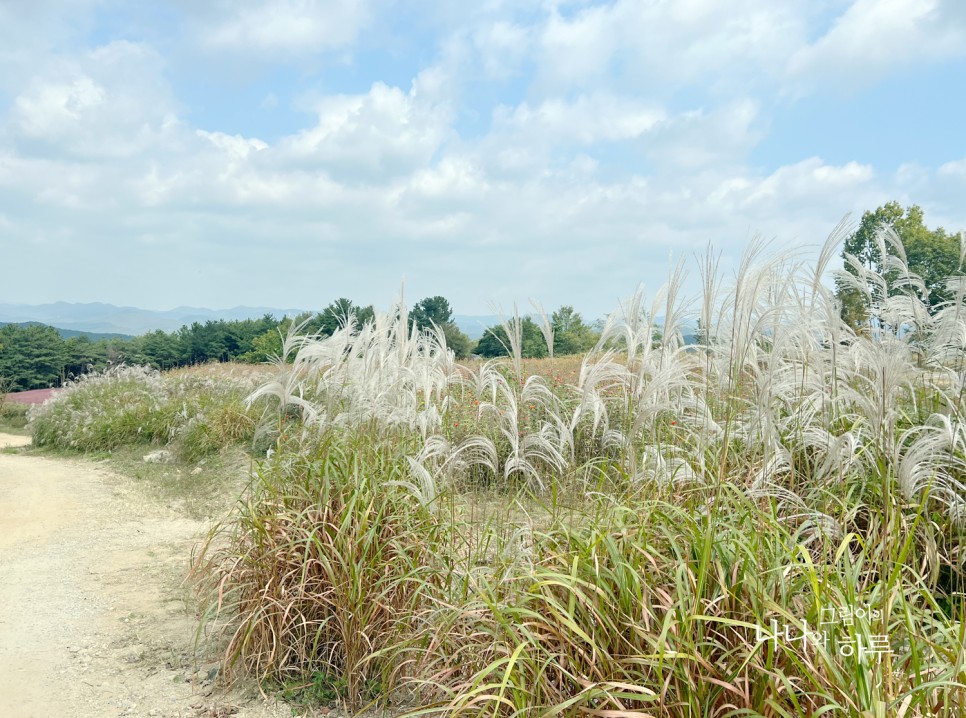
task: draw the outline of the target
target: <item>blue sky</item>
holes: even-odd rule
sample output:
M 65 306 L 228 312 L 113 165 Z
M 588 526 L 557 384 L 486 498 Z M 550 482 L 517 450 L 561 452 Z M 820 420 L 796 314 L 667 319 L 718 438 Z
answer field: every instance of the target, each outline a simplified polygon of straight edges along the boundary
M 671 257 L 691 257 L 712 242 L 729 267 L 756 233 L 804 251 L 821 243 L 838 221 L 893 199 L 923 206 L 928 224 L 966 230 L 966 4 L 958 0 L 574 0 L 482 0 L 476 4 L 419 0 L 165 0 L 149 3 L 114 0 L 0 1 L 0 302 L 97 301 L 146 307 L 257 305 L 318 308 L 341 296 L 385 307 L 404 281 L 409 299 L 443 293 L 461 314 L 489 314 L 491 304 L 571 303 L 590 316 L 602 315 L 642 283 L 652 296 L 664 280 Z

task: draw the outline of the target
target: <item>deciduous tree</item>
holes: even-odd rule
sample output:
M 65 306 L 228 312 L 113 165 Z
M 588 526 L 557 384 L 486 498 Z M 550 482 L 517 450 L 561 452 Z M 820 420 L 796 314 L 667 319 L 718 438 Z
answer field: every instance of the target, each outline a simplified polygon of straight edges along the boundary
M 846 241 L 843 250 L 843 258 L 849 253 L 867 268 L 881 274 L 887 273 L 877 238 L 878 233 L 888 228 L 894 229 L 902 242 L 910 270 L 923 278 L 927 295 L 920 298 L 933 310 L 952 296 L 944 284 L 948 276 L 962 272 L 959 237 L 955 234 L 948 234 L 942 227 L 932 230 L 926 227 L 922 209 L 916 204 L 905 209 L 897 202 L 893 201 L 864 213 L 860 225 Z M 842 318 L 857 329 L 868 322 L 870 309 L 867 297 L 840 280 L 837 284 L 837 295 L 841 304 Z M 856 270 L 846 264 L 846 270 L 857 276 Z M 894 249 L 886 247 L 888 252 L 894 253 Z M 873 295 L 873 301 L 883 299 Z

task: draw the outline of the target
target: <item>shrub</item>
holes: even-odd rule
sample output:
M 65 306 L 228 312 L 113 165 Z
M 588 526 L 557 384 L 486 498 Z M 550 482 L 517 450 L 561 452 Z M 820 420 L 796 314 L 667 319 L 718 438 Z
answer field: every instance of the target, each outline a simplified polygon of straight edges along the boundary
M 250 442 L 254 435 L 256 409 L 246 408 L 244 397 L 251 387 L 247 382 L 198 377 L 166 377 L 151 368 L 120 366 L 99 374 L 85 375 L 39 406 L 31 408 L 28 416 L 36 445 L 87 452 L 110 451 L 121 446 L 143 444 L 172 444 L 185 461 L 194 461 L 229 445 Z
M 106 451 L 128 444 L 166 443 L 172 439 L 179 424 L 178 407 L 159 373 L 146 367 L 130 367 L 120 366 L 99 374 L 85 375 L 42 404 L 29 410 L 29 418 L 35 445 L 89 452 Z

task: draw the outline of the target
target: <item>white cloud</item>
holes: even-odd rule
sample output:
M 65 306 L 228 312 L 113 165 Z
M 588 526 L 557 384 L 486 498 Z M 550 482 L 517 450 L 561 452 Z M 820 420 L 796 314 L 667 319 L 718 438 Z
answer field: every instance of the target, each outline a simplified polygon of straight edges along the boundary
M 880 78 L 888 69 L 966 55 L 966 5 L 960 0 L 856 0 L 835 21 L 827 32 L 813 43 L 801 48 L 789 59 L 788 72 L 792 79 L 808 88 L 830 84 L 865 84 Z
M 604 141 L 633 140 L 650 131 L 667 118 L 664 109 L 652 103 L 632 98 L 600 93 L 591 95 L 581 95 L 570 102 L 559 98 L 546 100 L 535 106 L 525 102 L 512 109 L 504 107 L 496 108 L 495 119 L 496 132 L 519 131 L 539 141 L 560 142 L 572 141 L 584 144 L 592 144 Z
M 456 199 L 480 199 L 488 190 L 488 182 L 481 167 L 466 157 L 447 157 L 436 166 L 420 170 L 414 173 L 407 184 L 408 190 L 417 195 L 433 199 L 444 198 L 448 203 Z
M 543 73 L 568 84 L 579 84 L 595 79 L 602 74 L 616 49 L 616 24 L 614 17 L 616 10 L 612 8 L 594 7 L 586 10 L 573 20 L 565 20 L 555 10 L 542 32 L 541 43 L 544 56 L 542 66 Z
M 938 174 L 942 177 L 948 177 L 953 178 L 966 179 L 966 158 L 945 163 L 939 167 Z
M 77 34 L 90 31 L 93 12 L 100 0 L 32 0 L 28 2 L 0 2 L 0 87 L 19 89 L 24 76 L 36 72 L 38 62 L 44 62 L 64 44 L 69 44 Z
M 849 162 L 843 165 L 828 165 L 816 156 L 794 164 L 781 167 L 758 183 L 749 183 L 740 194 L 739 205 L 749 209 L 759 205 L 782 205 L 787 206 L 802 203 L 810 205 L 819 202 L 825 202 L 835 197 L 853 195 L 856 189 L 871 182 L 876 175 L 873 167 L 855 162 Z
M 61 82 L 37 83 L 15 100 L 15 110 L 21 130 L 28 136 L 43 137 L 55 134 L 82 119 L 83 115 L 91 112 L 104 103 L 105 95 L 104 88 L 96 83 L 89 77 L 83 75 Z
M 635 0 L 618 0 L 612 4 L 592 5 L 567 18 L 554 10 L 541 31 L 540 73 L 543 83 L 549 88 L 610 84 L 617 78 L 627 85 L 657 89 L 684 83 L 709 82 L 741 85 L 749 76 L 766 77 L 776 73 L 792 51 L 804 42 L 807 24 L 807 4 L 800 0 L 777 3 L 770 0 L 681 0 L 664 3 L 642 3 Z
M 498 20 L 481 26 L 473 32 L 473 43 L 479 55 L 485 74 L 491 78 L 505 78 L 516 73 L 530 48 L 531 38 L 531 28 L 505 20 Z
M 317 125 L 284 139 L 279 149 L 289 161 L 302 166 L 316 166 L 340 176 L 374 180 L 413 171 L 429 161 L 448 137 L 450 116 L 447 107 L 421 101 L 415 90 L 407 93 L 398 88 L 376 82 L 367 93 L 356 95 L 337 95 L 322 97 L 316 101 Z
M 950 227 L 966 226 L 960 199 L 966 185 L 966 159 L 931 167 L 904 165 L 892 174 L 878 163 L 819 158 L 823 147 L 788 148 L 778 165 L 752 153 L 769 128 L 770 99 L 794 64 L 800 84 L 833 60 L 847 64 L 869 38 L 850 46 L 839 29 L 853 13 L 874 10 L 861 0 L 805 52 L 813 3 L 742 0 L 651 3 L 616 2 L 528 5 L 492 2 L 459 11 L 411 73 L 411 86 L 359 64 L 329 85 L 354 88 L 308 100 L 309 118 L 296 126 L 283 101 L 276 112 L 258 112 L 308 83 L 292 74 L 277 86 L 264 76 L 251 80 L 253 120 L 181 109 L 167 80 L 168 61 L 145 43 L 119 42 L 71 55 L 46 54 L 14 88 L 8 114 L 0 120 L 0 213 L 4 234 L 25 240 L 5 253 L 6 260 L 52 264 L 50 288 L 15 275 L 4 288 L 27 302 L 56 286 L 76 288 L 66 299 L 97 298 L 120 303 L 277 304 L 319 306 L 342 294 L 363 301 L 387 302 L 404 275 L 411 298 L 442 292 L 462 311 L 485 311 L 487 302 L 541 297 L 548 304 L 571 302 L 593 316 L 643 280 L 660 281 L 669 251 L 686 254 L 710 241 L 734 257 L 756 230 L 789 243 L 821 240 L 845 212 L 867 210 L 888 199 L 919 201 Z M 191 19 L 209 46 L 232 50 L 231 61 L 324 50 L 353 52 L 371 12 L 364 4 L 279 2 L 191 3 Z M 67 285 L 78 261 L 67 249 L 112 260 L 86 264 L 84 284 Z M 869 66 L 893 67 L 871 52 Z M 146 265 L 137 282 L 123 275 Z
M 370 9 L 367 0 L 232 0 L 218 3 L 216 10 L 206 15 L 201 37 L 207 46 L 250 52 L 254 50 L 292 54 L 314 53 L 350 47 L 370 19 Z
M 244 160 L 253 152 L 258 152 L 267 149 L 268 145 L 263 141 L 256 138 L 245 138 L 239 135 L 232 136 L 218 132 L 209 132 L 202 130 L 198 130 L 197 135 L 205 139 L 218 149 L 222 150 L 231 157 L 237 160 Z
M 10 115 L 10 123 L 16 134 L 24 140 L 36 142 L 70 154 L 97 157 L 124 157 L 142 152 L 176 130 L 178 123 L 175 104 L 162 74 L 162 61 L 154 51 L 143 45 L 127 42 L 114 42 L 85 53 L 75 58 L 55 61 L 35 75 L 15 98 Z
M 483 311 L 489 298 L 507 303 L 533 295 L 553 302 L 575 303 L 593 316 L 644 279 L 659 280 L 669 251 L 688 254 L 712 240 L 732 258 L 755 230 L 788 242 L 819 242 L 845 212 L 866 209 L 902 193 L 905 174 L 889 177 L 859 163 L 829 164 L 815 157 L 762 174 L 744 166 L 731 171 L 709 166 L 696 175 L 662 168 L 650 174 L 610 180 L 600 177 L 594 161 L 580 154 L 557 168 L 545 166 L 507 177 L 481 159 L 470 142 L 462 149 L 441 149 L 441 158 L 424 158 L 397 175 L 372 173 L 364 184 L 329 167 L 291 165 L 286 156 L 288 139 L 274 143 L 202 130 L 186 139 L 179 153 L 155 152 L 148 167 L 135 160 L 111 165 L 0 156 L 1 211 L 20 237 L 39 236 L 96 254 L 112 253 L 117 245 L 152 238 L 163 256 L 151 257 L 152 271 L 137 291 L 165 294 L 191 266 L 224 266 L 215 289 L 182 298 L 204 304 L 232 303 L 215 298 L 226 292 L 267 303 L 315 305 L 342 294 L 367 301 L 387 302 L 404 274 L 412 297 L 442 292 L 464 311 Z M 271 266 L 285 267 L 285 286 L 252 287 L 245 277 L 264 276 Z M 951 166 L 927 178 L 933 188 L 963 184 Z M 91 278 L 102 283 L 112 270 L 91 268 Z M 24 211 L 23 203 L 47 206 L 45 215 Z M 56 227 L 70 228 L 66 237 L 50 231 Z M 390 142 L 390 137 L 376 134 L 372 142 Z M 318 281 L 325 276 L 324 296 L 318 294 Z
M 664 171 L 697 171 L 730 166 L 743 163 L 747 152 L 755 146 L 764 135 L 763 127 L 766 123 L 761 116 L 759 104 L 749 97 L 728 102 L 709 110 L 690 110 L 671 117 L 646 138 L 646 154 L 648 158 L 658 163 Z

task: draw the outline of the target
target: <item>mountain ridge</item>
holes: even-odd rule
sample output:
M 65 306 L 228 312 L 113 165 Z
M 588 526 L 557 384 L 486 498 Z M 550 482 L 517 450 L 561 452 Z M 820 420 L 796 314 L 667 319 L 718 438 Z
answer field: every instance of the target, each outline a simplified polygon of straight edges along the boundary
M 217 310 L 195 307 L 180 307 L 169 310 L 148 310 L 135 307 L 114 305 L 100 302 L 84 303 L 56 302 L 36 305 L 0 303 L 0 322 L 11 323 L 38 322 L 66 330 L 96 333 L 139 335 L 158 330 L 170 332 L 196 321 L 254 319 L 269 313 L 278 317 L 297 314 L 301 310 L 264 307 L 249 307 L 239 306 Z
M 45 324 L 69 332 L 136 336 L 159 330 L 171 332 L 197 321 L 258 319 L 268 313 L 279 318 L 285 316 L 296 316 L 307 309 L 238 306 L 215 310 L 202 307 L 181 306 L 168 310 L 149 310 L 100 302 L 78 303 L 59 301 L 43 304 L 0 303 L 0 323 L 18 324 L 31 323 Z M 479 339 L 488 327 L 498 322 L 496 315 L 454 315 L 453 322 L 472 339 Z
M 63 339 L 68 339 L 80 337 L 85 337 L 93 341 L 98 341 L 104 339 L 126 341 L 133 339 L 133 335 L 126 334 L 91 332 L 79 330 L 65 329 L 58 327 L 51 327 L 60 334 Z M 37 326 L 52 326 L 43 323 L 34 321 L 18 322 L 8 322 L 0 321 L 0 328 L 10 325 L 22 327 Z

